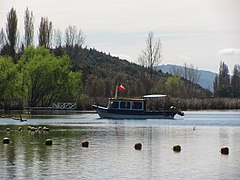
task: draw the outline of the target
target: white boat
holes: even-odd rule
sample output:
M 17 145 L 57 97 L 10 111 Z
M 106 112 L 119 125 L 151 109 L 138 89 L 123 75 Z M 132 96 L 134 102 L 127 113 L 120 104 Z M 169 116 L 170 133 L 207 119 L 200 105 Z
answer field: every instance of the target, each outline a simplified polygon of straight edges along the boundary
M 153 95 L 147 95 L 140 99 L 128 98 L 110 98 L 107 107 L 103 107 L 98 105 L 93 105 L 93 107 L 101 118 L 122 119 L 173 119 L 176 114 L 181 115 L 179 116 L 184 116 L 184 113 L 178 110 L 173 106 L 172 105 L 169 109 L 151 110 L 147 110 L 148 108 L 147 107 L 146 98 L 155 98 L 166 97 L 166 95 L 161 95 L 155 94 Z

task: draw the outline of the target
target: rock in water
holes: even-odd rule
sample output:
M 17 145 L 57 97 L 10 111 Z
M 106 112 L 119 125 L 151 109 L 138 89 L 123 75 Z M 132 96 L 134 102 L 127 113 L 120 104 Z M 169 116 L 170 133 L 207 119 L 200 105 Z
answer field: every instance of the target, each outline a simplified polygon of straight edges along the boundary
M 47 139 L 45 142 L 46 145 L 50 145 L 51 147 L 52 144 L 52 140 L 51 139 Z
M 181 150 L 181 146 L 179 145 L 174 145 L 172 149 L 173 149 L 174 152 L 180 152 Z
M 140 143 L 136 143 L 134 147 L 135 147 L 136 150 L 141 150 L 142 148 L 142 144 Z
M 4 139 L 3 137 L 3 144 L 9 144 L 10 142 L 9 138 L 5 137 Z
M 227 147 L 222 147 L 221 150 L 221 154 L 228 155 L 229 153 L 229 148 Z
M 89 142 L 87 141 L 83 141 L 82 143 L 82 147 L 88 147 L 89 146 Z

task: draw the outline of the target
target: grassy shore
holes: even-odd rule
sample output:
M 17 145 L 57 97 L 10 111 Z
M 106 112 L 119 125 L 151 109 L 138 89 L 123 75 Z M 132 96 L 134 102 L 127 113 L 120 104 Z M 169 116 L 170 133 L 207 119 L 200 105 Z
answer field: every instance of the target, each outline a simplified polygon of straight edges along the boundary
M 191 99 L 183 98 L 178 98 L 170 97 L 165 101 L 164 101 L 160 99 L 156 99 L 148 101 L 147 102 L 147 106 L 151 109 L 169 108 L 170 106 L 174 106 L 182 110 L 223 110 L 240 109 L 240 98 L 189 98 Z M 102 106 L 107 106 L 108 102 L 108 98 L 90 98 L 87 100 L 83 101 L 79 103 L 77 103 L 77 107 L 76 111 L 91 111 L 93 110 L 92 105 L 95 104 Z M 22 111 L 26 108 L 18 108 L 14 107 L 16 108 L 10 109 L 8 111 L 14 110 L 18 110 Z M 1 109 L 0 108 L 1 111 L 5 111 L 7 110 Z M 46 112 L 46 110 L 43 111 Z
M 240 99 L 238 98 L 198 98 L 185 99 L 181 98 L 170 98 L 170 103 L 174 104 L 174 105 L 183 110 L 199 110 L 216 109 L 220 110 L 235 109 L 240 109 Z

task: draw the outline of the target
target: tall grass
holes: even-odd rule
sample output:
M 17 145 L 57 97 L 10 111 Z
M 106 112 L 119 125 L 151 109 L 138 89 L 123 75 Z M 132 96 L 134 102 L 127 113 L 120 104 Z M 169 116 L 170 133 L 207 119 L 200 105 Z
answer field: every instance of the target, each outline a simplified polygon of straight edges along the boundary
M 193 98 L 189 99 L 177 98 L 170 98 L 170 103 L 179 108 L 182 110 L 198 110 L 217 109 L 224 110 L 231 109 L 240 109 L 240 98 Z

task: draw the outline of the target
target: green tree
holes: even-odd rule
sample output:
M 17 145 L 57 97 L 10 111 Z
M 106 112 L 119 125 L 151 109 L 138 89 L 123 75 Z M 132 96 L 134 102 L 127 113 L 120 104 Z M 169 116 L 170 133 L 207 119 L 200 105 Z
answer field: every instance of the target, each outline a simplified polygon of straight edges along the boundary
M 20 72 L 19 74 L 16 66 L 13 62 L 11 58 L 3 57 L 0 56 L 0 102 L 0 108 L 8 109 L 15 108 L 20 108 L 21 104 L 21 79 Z
M 24 36 L 25 43 L 25 47 L 30 46 L 28 45 L 33 45 L 34 28 L 33 20 L 34 22 L 33 12 L 31 11 L 29 11 L 28 7 L 25 11 L 24 22 L 25 38 Z
M 5 50 L 6 50 L 5 54 L 11 56 L 14 60 L 15 64 L 16 62 L 15 56 L 16 54 L 16 47 L 18 38 L 17 35 L 17 28 L 18 20 L 17 16 L 16 11 L 13 7 L 8 14 L 7 16 L 6 33 L 7 41 L 7 45 Z
M 172 95 L 174 97 L 180 97 L 184 96 L 182 95 L 184 83 L 181 79 L 180 77 L 176 76 L 170 76 L 172 77 L 168 77 L 166 83 L 165 83 L 168 94 Z
M 214 85 L 215 92 L 215 96 L 220 97 L 231 97 L 231 92 L 230 77 L 228 67 L 224 62 L 220 62 L 219 74 L 215 80 Z
M 80 72 L 71 73 L 70 59 L 66 56 L 60 57 L 56 57 L 43 47 L 34 48 L 30 46 L 30 47 L 25 50 L 19 62 L 19 67 L 23 73 L 23 82 L 27 89 L 27 101 L 29 106 L 48 106 L 54 102 L 68 101 L 73 101 L 75 102 L 80 99 L 80 97 L 82 94 L 82 78 Z
M 46 48 L 50 48 L 51 44 L 52 36 L 52 22 L 47 19 L 49 18 L 45 17 L 42 17 L 40 23 L 39 32 L 39 36 L 38 41 L 39 39 L 39 46 L 42 46 Z
M 66 102 L 70 101 L 72 102 L 76 102 L 80 103 L 83 98 L 85 97 L 83 85 L 82 80 L 82 73 L 80 71 L 76 72 L 71 72 L 69 67 L 68 81 L 65 85 L 65 89 L 64 89 L 67 94 L 65 97 L 64 101 Z
M 174 67 L 174 66 L 171 68 L 170 73 L 177 76 L 182 77 L 188 81 L 185 81 L 185 87 L 186 85 L 185 92 L 185 97 L 195 97 L 196 95 L 196 87 L 195 89 L 196 84 L 198 84 L 200 77 L 200 73 L 197 68 L 196 68 L 191 64 L 189 65 L 186 63 L 182 66 L 177 67 L 179 66 Z
M 94 98 L 100 97 L 104 97 L 105 93 L 105 84 L 103 80 L 103 79 L 100 78 L 96 76 L 92 75 L 90 75 L 87 80 L 85 87 L 86 93 L 89 97 L 96 97 Z
M 219 82 L 218 78 L 219 80 L 219 75 L 217 74 L 213 83 L 214 95 L 215 97 L 219 97 L 219 93 L 218 95 L 219 91 Z
M 234 98 L 239 97 L 240 97 L 240 65 L 235 65 L 233 70 L 233 74 L 231 79 L 231 83 L 232 95 Z

